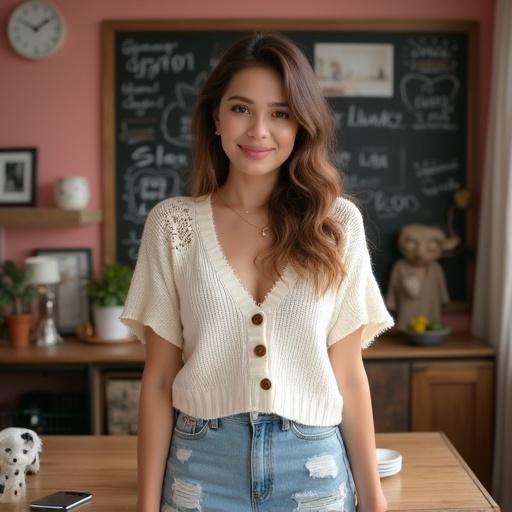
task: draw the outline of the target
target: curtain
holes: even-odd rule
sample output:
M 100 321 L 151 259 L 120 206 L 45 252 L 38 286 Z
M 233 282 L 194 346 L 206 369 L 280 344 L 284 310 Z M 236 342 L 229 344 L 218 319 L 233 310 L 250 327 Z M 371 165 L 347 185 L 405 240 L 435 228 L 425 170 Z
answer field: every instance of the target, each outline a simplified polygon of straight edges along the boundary
M 471 329 L 473 335 L 488 341 L 497 351 L 496 380 L 495 438 L 492 495 L 504 511 L 512 512 L 512 291 L 512 0 L 497 0 L 495 14 L 492 76 L 489 123 L 487 133 L 484 175 L 478 239 L 475 290 Z

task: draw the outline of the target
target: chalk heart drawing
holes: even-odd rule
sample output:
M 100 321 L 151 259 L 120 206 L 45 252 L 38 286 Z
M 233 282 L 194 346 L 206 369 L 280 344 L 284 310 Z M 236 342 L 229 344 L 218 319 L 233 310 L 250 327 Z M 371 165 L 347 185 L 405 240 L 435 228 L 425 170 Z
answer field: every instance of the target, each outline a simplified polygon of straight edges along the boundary
M 409 74 L 403 78 L 400 86 L 402 99 L 407 109 L 413 113 L 419 113 L 438 112 L 445 115 L 450 113 L 450 109 L 451 103 L 457 94 L 460 87 L 459 80 L 454 75 L 442 75 L 435 78 L 429 78 L 419 74 Z
M 198 94 L 208 74 L 204 72 L 199 74 L 192 85 L 182 82 L 178 82 L 175 87 L 175 100 L 165 107 L 162 114 L 161 123 L 161 131 L 166 141 L 178 147 L 186 147 L 191 146 L 192 136 L 189 123 L 193 108 Z

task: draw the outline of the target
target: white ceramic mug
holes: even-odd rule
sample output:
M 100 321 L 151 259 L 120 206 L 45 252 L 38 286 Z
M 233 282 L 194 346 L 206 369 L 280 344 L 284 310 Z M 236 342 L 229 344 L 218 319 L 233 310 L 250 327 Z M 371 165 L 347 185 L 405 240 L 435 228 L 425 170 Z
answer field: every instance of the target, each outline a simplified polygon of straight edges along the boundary
M 58 208 L 66 210 L 83 209 L 89 204 L 90 192 L 88 179 L 86 177 L 78 176 L 69 176 L 67 177 L 60 177 L 55 181 L 54 190 L 54 196 L 55 202 Z

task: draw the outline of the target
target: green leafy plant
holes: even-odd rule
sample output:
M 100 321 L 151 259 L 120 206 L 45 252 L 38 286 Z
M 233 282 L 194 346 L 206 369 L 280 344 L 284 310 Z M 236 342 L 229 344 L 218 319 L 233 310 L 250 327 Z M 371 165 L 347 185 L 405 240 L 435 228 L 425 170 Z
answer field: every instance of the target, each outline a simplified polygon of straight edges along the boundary
M 30 300 L 36 295 L 37 291 L 35 286 L 29 282 L 29 273 L 27 269 L 18 267 L 14 261 L 10 260 L 5 260 L 0 266 L 0 309 L 3 311 L 11 307 L 13 314 L 22 314 L 29 311 Z
M 92 303 L 99 306 L 119 306 L 123 305 L 126 299 L 128 292 L 133 272 L 129 266 L 122 265 L 117 262 L 106 262 L 100 276 L 90 278 L 85 285 L 86 291 Z

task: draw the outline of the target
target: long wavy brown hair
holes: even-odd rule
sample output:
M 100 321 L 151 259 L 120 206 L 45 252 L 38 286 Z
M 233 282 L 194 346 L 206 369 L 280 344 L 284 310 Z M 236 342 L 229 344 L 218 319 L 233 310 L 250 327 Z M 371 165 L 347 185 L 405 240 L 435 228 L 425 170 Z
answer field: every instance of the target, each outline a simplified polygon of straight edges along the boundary
M 274 275 L 289 262 L 301 278 L 310 280 L 317 297 L 331 288 L 336 288 L 347 273 L 339 255 L 343 254 L 344 240 L 341 225 L 331 216 L 337 196 L 349 196 L 343 192 L 342 177 L 329 161 L 334 147 L 334 131 L 331 113 L 310 63 L 295 43 L 280 33 L 260 32 L 243 38 L 226 51 L 203 85 L 191 121 L 194 169 L 190 184 L 191 195 L 195 197 L 214 192 L 226 182 L 229 170 L 229 161 L 215 132 L 213 112 L 219 105 L 222 97 L 235 73 L 248 67 L 261 66 L 272 68 L 282 79 L 290 110 L 299 125 L 293 151 L 280 168 L 279 176 L 268 203 L 268 221 L 274 235 L 271 246 L 260 255 L 263 268 L 270 261 Z

